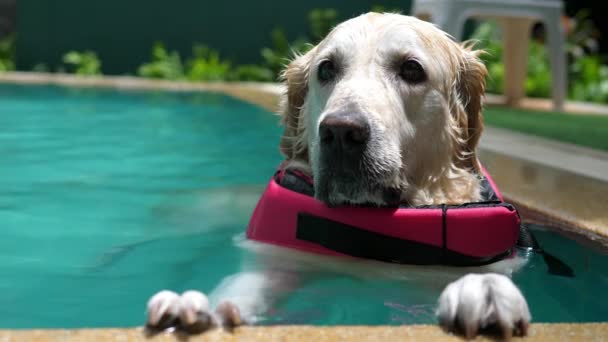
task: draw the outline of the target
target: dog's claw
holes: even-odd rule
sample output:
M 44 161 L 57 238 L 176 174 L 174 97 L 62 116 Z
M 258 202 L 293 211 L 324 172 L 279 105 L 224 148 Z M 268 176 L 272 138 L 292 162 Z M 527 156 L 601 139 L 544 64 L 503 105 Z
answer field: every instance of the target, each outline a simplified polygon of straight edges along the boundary
M 191 323 L 180 322 L 179 329 L 184 332 L 190 334 L 200 334 L 209 330 L 216 326 L 213 317 L 206 313 L 201 313 L 195 321 Z
M 210 312 L 208 298 L 202 293 L 198 291 L 190 290 L 183 293 L 180 298 L 180 310 L 179 314 L 180 320 L 180 329 L 190 334 L 198 334 L 206 331 L 217 325 L 214 318 Z
M 190 290 L 183 293 L 180 298 L 180 314 L 179 312 L 180 319 L 183 324 L 192 324 L 196 322 L 201 314 L 209 312 L 209 302 L 207 297 L 202 293 L 198 291 Z
M 147 304 L 147 318 L 146 327 L 153 330 L 163 330 L 175 326 L 179 317 L 180 307 L 180 297 L 174 292 L 166 290 L 163 290 L 151 297 Z
M 216 307 L 216 314 L 218 315 L 222 325 L 227 328 L 233 328 L 242 325 L 243 323 L 240 313 L 240 311 L 236 305 L 229 301 L 225 301 L 221 303 Z

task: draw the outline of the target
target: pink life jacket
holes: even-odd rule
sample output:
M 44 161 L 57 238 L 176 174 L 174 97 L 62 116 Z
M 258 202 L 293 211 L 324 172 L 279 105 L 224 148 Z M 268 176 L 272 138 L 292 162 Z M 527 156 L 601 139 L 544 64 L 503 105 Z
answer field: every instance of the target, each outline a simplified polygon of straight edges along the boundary
M 520 218 L 516 210 L 511 204 L 505 203 L 493 180 L 482 166 L 482 201 L 457 205 L 436 205 L 413 207 L 383 208 L 352 206 L 330 208 L 314 198 L 313 179 L 295 170 L 286 170 L 281 165 L 272 178 L 254 210 L 247 231 L 247 238 L 257 241 L 314 253 L 330 255 L 345 255 L 389 262 L 413 264 L 479 265 L 493 262 L 512 255 L 520 232 Z

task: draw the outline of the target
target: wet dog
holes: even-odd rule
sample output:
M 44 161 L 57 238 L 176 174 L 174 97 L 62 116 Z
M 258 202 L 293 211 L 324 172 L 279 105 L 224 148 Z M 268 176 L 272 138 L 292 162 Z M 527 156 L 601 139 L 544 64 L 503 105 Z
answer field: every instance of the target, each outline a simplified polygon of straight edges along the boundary
M 480 200 L 479 164 L 476 149 L 482 130 L 482 99 L 484 94 L 486 70 L 476 51 L 465 45 L 458 44 L 435 26 L 411 17 L 394 14 L 369 13 L 340 24 L 321 42 L 304 55 L 298 56 L 288 65 L 284 74 L 286 89 L 282 112 L 285 129 L 280 144 L 281 150 L 288 160 L 288 167 L 315 177 L 315 197 L 329 206 L 353 205 L 382 206 L 442 204 L 458 204 Z M 294 286 L 291 273 L 283 268 L 279 272 L 268 266 L 267 271 L 238 274 L 219 285 L 214 296 L 228 299 L 212 312 L 204 294 L 189 292 L 181 296 L 164 290 L 151 298 L 148 308 L 150 326 L 159 326 L 172 317 L 185 326 L 235 325 L 243 321 L 253 322 L 268 306 L 270 294 Z M 506 337 L 514 333 L 525 335 L 530 319 L 527 303 L 521 293 L 508 277 L 493 273 L 467 275 L 447 286 L 440 297 L 437 312 L 440 324 L 448 330 L 459 330 L 469 337 L 475 336 L 479 330 L 495 324 Z M 265 263 L 273 264 L 272 258 L 265 258 Z M 503 271 L 509 269 L 496 266 L 495 270 Z M 344 268 L 355 270 L 353 265 Z

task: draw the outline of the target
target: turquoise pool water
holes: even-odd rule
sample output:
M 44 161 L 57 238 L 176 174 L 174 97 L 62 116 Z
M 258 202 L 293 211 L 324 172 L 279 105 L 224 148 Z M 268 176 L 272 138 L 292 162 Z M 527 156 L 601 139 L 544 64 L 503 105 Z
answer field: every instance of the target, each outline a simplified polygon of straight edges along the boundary
M 170 288 L 178 291 L 193 288 L 210 292 L 225 276 L 239 272 L 243 260 L 254 258 L 252 252 L 239 247 L 234 240 L 244 231 L 250 214 L 264 185 L 281 159 L 277 146 L 280 130 L 276 117 L 259 108 L 222 95 L 202 93 L 143 92 L 34 86 L 0 85 L 0 328 L 133 326 L 143 324 L 146 299 L 158 289 Z M 362 278 L 324 270 L 272 307 L 263 323 L 373 324 L 434 323 L 434 304 L 443 284 L 424 285 L 420 282 Z M 572 241 L 554 232 L 539 230 L 536 235 L 544 247 L 575 270 L 575 278 L 548 275 L 542 256 L 534 255 L 514 277 L 528 298 L 534 320 L 538 322 L 585 321 L 604 321 L 608 320 L 608 273 L 608 256 L 606 252 Z

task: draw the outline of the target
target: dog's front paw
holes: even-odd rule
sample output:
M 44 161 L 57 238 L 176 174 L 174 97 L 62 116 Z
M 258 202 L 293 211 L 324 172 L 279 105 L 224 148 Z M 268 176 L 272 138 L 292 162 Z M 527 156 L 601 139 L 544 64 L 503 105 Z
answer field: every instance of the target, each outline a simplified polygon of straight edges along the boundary
M 170 328 L 176 328 L 181 332 L 189 334 L 198 334 L 216 327 L 224 327 L 230 329 L 243 324 L 239 308 L 234 304 L 228 301 L 224 301 L 217 306 L 215 312 L 211 312 L 208 297 L 199 291 L 190 290 L 185 292 L 180 296 L 173 291 L 163 290 L 154 295 L 148 302 L 147 309 L 147 318 L 146 327 L 149 333 L 155 333 Z
M 180 329 L 190 334 L 197 334 L 208 330 L 218 325 L 217 319 L 214 316 L 210 311 L 208 298 L 202 293 L 198 291 L 190 290 L 183 293 L 180 298 L 180 310 L 179 314 L 180 322 Z
M 206 296 L 200 292 L 192 290 L 182 293 L 180 300 L 180 329 L 189 333 L 200 333 L 217 326 L 230 329 L 243 324 L 241 318 L 240 311 L 236 305 L 229 301 L 225 301 L 216 306 L 215 312 L 211 312 L 209 306 L 209 302 Z
M 233 328 L 240 325 L 244 324 L 240 312 L 239 308 L 233 303 L 229 301 L 225 301 L 221 303 L 216 307 L 216 313 L 221 321 L 221 325 L 229 329 Z
M 147 307 L 147 316 L 146 327 L 153 331 L 162 330 L 173 327 L 176 325 L 179 319 L 180 307 L 180 298 L 178 294 L 174 292 L 166 290 L 164 290 L 157 293 L 148 300 Z
M 150 333 L 154 333 L 171 328 L 177 328 L 181 331 L 189 334 L 200 333 L 215 327 L 218 323 L 218 319 L 209 311 L 209 302 L 207 298 L 203 293 L 196 291 L 186 291 L 181 296 L 174 292 L 166 290 L 157 293 L 148 301 L 147 308 L 147 318 L 146 327 Z
M 437 314 L 441 326 L 448 331 L 464 334 L 469 339 L 474 338 L 481 331 L 497 329 L 504 338 L 510 338 L 513 334 L 526 336 L 531 317 L 527 303 L 521 292 L 507 276 L 496 274 L 469 274 L 450 284 L 445 288 L 439 299 Z

